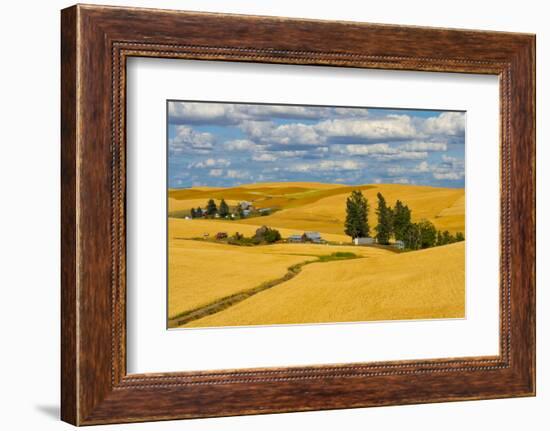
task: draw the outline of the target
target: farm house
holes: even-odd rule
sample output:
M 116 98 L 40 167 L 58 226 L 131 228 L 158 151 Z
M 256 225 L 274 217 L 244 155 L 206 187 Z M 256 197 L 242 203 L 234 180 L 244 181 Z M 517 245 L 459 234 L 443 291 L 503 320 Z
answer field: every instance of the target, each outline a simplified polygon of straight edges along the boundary
M 306 232 L 303 234 L 303 238 L 304 242 L 310 241 L 314 243 L 320 243 L 322 242 L 322 238 L 320 233 L 318 232 Z
M 305 232 L 302 234 L 294 234 L 289 236 L 287 240 L 288 242 L 293 243 L 302 243 L 311 242 L 319 244 L 323 242 L 323 240 L 320 233 L 318 232 Z

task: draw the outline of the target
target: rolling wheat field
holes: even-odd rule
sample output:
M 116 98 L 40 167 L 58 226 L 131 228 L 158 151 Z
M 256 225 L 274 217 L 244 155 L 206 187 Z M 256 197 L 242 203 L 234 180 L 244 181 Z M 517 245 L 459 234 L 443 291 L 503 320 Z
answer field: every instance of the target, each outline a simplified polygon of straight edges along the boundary
M 460 242 L 412 251 L 374 244 L 354 245 L 344 230 L 346 214 L 346 200 L 353 190 L 360 190 L 369 203 L 369 219 L 372 229 L 376 223 L 376 196 L 380 192 L 391 206 L 399 199 L 411 209 L 413 222 L 427 219 L 439 230 L 453 234 L 465 232 L 465 212 L 464 189 L 392 184 L 370 184 L 358 186 L 306 182 L 284 183 L 249 184 L 230 188 L 204 187 L 168 190 L 168 327 L 173 328 L 211 327 L 414 319 L 461 318 L 465 316 L 465 242 Z M 259 216 L 216 218 L 190 217 L 191 208 L 205 209 L 208 200 L 213 199 L 218 205 L 222 197 L 232 212 L 243 202 L 248 202 Z M 253 237 L 262 225 L 277 230 L 282 238 L 270 244 L 235 244 L 227 240 L 237 233 L 245 238 Z M 315 232 L 323 238 L 319 243 L 307 241 L 290 241 L 306 232 Z

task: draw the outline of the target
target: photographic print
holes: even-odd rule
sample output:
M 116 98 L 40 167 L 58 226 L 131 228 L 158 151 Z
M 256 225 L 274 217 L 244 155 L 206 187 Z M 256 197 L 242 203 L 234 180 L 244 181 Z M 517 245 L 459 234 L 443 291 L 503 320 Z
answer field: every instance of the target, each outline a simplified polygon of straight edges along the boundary
M 167 104 L 167 139 L 168 295 L 167 312 L 168 328 L 192 328 L 458 318 L 465 318 L 465 112 L 411 109 L 237 103 L 169 100 Z

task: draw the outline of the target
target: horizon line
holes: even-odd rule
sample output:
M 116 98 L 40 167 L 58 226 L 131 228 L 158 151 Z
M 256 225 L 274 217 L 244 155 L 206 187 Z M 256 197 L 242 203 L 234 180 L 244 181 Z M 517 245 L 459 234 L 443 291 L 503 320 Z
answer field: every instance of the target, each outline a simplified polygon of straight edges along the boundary
M 204 188 L 206 187 L 214 189 L 227 189 L 236 188 L 244 186 L 255 185 L 259 186 L 269 184 L 311 184 L 330 185 L 346 187 L 378 186 L 386 185 L 397 186 L 411 187 L 411 186 L 432 188 L 447 189 L 465 189 L 465 186 L 459 187 L 454 187 L 450 186 L 448 187 L 413 183 L 409 184 L 397 183 L 359 183 L 355 184 L 335 183 L 312 181 L 268 181 L 266 182 L 260 182 L 242 183 L 237 185 L 227 186 L 220 186 L 198 185 L 194 186 L 172 187 L 168 186 L 167 190 L 180 190 L 198 188 Z

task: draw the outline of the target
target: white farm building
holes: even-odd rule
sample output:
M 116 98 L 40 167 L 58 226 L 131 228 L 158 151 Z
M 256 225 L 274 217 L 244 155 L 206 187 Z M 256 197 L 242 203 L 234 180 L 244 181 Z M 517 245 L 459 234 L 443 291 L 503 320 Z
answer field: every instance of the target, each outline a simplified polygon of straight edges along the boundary
M 400 240 L 396 240 L 394 244 L 392 245 L 396 248 L 400 250 L 404 250 L 405 249 L 405 245 L 404 241 Z
M 353 243 L 356 245 L 369 245 L 374 244 L 375 241 L 374 238 L 368 237 L 359 237 L 353 239 Z

